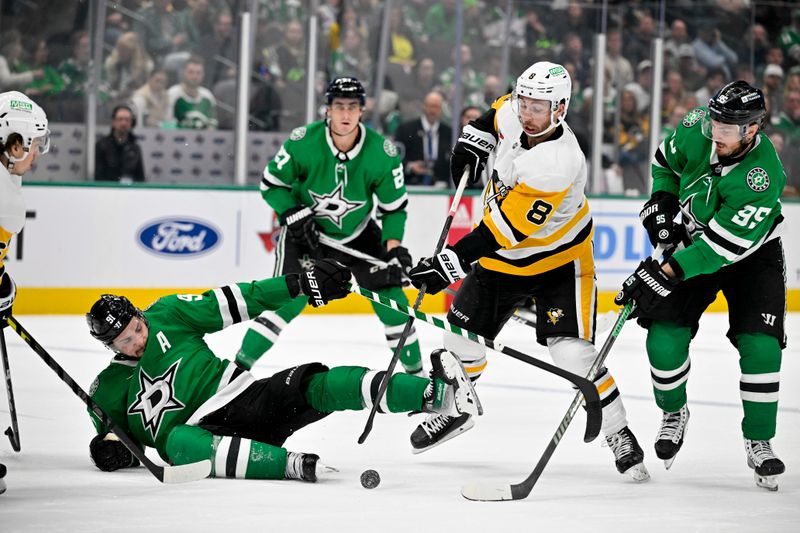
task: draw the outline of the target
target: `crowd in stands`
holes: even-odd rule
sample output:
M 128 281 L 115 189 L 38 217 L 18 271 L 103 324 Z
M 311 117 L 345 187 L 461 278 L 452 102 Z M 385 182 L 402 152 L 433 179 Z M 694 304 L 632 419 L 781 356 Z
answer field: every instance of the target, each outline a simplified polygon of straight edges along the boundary
M 250 0 L 120 0 L 107 3 L 101 80 L 96 92 L 105 118 L 121 103 L 130 107 L 140 127 L 232 129 L 236 97 L 239 13 L 252 4 Z M 764 89 L 769 109 L 767 133 L 779 150 L 790 179 L 786 195 L 797 195 L 800 167 L 800 9 L 792 5 L 744 0 L 669 1 L 666 16 L 661 138 L 671 134 L 687 111 L 705 102 L 726 81 L 742 78 Z M 548 0 L 515 2 L 512 21 L 505 20 L 506 0 L 464 0 L 460 76 L 463 112 L 481 112 L 510 89 L 516 75 L 535 61 L 546 59 L 562 63 L 572 75 L 574 89 L 568 119 L 588 156 L 593 94 L 593 51 L 601 1 Z M 317 72 L 308 74 L 307 29 L 310 2 L 301 0 L 259 0 L 251 75 L 250 129 L 265 131 L 288 131 L 305 122 L 307 76 L 312 75 L 319 104 L 328 78 L 352 74 L 374 88 L 381 38 L 382 2 L 375 0 L 320 0 L 317 16 L 321 31 L 316 53 Z M 391 12 L 384 91 L 378 102 L 369 97 L 364 121 L 405 144 L 410 137 L 430 138 L 429 129 L 434 128 L 433 152 L 447 158 L 450 117 L 462 111 L 452 108 L 456 74 L 454 66 L 457 0 L 397 0 Z M 90 61 L 89 10 L 86 2 L 48 2 L 48 10 L 33 12 L 38 2 L 3 2 L 0 23 L 0 90 L 23 90 L 41 102 L 52 122 L 83 122 Z M 648 181 L 652 69 L 651 44 L 658 30 L 656 1 L 610 1 L 606 40 L 603 147 L 604 191 L 618 194 L 646 192 Z M 421 184 L 446 184 L 441 162 L 430 160 L 431 146 L 410 149 L 408 178 Z M 501 80 L 503 43 L 510 42 L 508 77 Z

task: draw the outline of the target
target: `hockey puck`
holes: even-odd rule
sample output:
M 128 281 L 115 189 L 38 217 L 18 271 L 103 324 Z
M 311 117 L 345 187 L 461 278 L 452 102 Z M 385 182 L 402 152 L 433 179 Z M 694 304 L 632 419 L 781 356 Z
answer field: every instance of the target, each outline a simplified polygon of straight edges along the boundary
M 380 477 L 377 471 L 371 469 L 364 471 L 361 475 L 360 480 L 363 487 L 367 489 L 372 489 L 377 487 L 380 483 Z

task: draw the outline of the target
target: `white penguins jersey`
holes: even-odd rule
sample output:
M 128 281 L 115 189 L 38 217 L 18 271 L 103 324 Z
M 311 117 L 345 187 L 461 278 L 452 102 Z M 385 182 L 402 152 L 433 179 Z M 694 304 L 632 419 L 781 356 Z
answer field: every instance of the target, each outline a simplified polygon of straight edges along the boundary
M 534 275 L 549 271 L 580 258 L 591 259 L 593 230 L 592 218 L 584 191 L 587 179 L 586 160 L 571 129 L 563 122 L 549 139 L 529 149 L 523 146 L 522 138 L 524 134 L 516 113 L 512 108 L 510 94 L 495 101 L 492 107 L 495 111 L 494 126 L 499 143 L 494 153 L 493 179 L 488 183 L 483 195 L 484 211 L 483 221 L 501 246 L 499 250 L 480 259 L 480 265 L 487 269 L 515 275 Z
M 12 236 L 20 232 L 25 224 L 26 206 L 22 191 L 21 177 L 9 173 L 5 166 L 0 165 L 0 272 L 3 272 L 3 261 L 7 253 Z

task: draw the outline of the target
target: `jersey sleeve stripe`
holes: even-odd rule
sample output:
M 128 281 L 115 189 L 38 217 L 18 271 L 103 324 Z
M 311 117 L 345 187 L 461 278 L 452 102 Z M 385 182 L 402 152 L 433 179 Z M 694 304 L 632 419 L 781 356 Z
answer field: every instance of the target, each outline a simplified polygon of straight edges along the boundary
M 242 292 L 241 287 L 237 284 L 233 284 L 229 286 L 229 287 L 233 295 L 240 317 L 240 321 L 248 321 L 251 317 L 248 311 L 247 302 Z
M 385 213 L 393 212 L 401 210 L 405 208 L 408 202 L 408 196 L 405 192 L 401 197 L 393 201 L 388 203 L 384 203 L 379 200 L 377 202 L 378 209 Z
M 240 312 L 239 303 L 235 294 L 231 286 L 227 286 L 215 289 L 213 291 L 218 303 L 220 314 L 223 324 L 223 328 L 235 323 L 241 322 L 243 319 Z M 250 319 L 246 312 L 246 305 L 239 289 L 236 287 L 239 299 L 245 306 L 245 316 Z
M 714 241 L 711 237 L 713 233 L 707 230 L 699 239 L 707 245 L 708 245 L 712 252 L 724 259 L 726 263 L 730 263 L 734 262 L 739 258 L 741 254 L 728 249 L 724 246 Z
M 263 173 L 261 184 L 266 187 L 280 187 L 284 188 L 291 189 L 291 187 L 276 176 L 270 173 L 266 167 Z
M 659 167 L 670 171 L 677 176 L 679 175 L 672 169 L 667 160 L 663 152 L 664 142 L 662 141 L 661 145 L 657 149 L 652 160 L 652 164 Z

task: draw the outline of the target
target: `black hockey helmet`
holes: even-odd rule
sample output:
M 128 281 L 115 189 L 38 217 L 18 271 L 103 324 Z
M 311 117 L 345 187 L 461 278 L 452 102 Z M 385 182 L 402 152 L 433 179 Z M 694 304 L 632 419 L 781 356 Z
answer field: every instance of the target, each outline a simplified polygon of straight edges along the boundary
M 142 312 L 131 303 L 126 297 L 107 294 L 103 294 L 93 305 L 90 311 L 86 315 L 87 322 L 92 336 L 109 347 L 114 340 L 128 325 L 134 316 L 144 318 Z
M 326 101 L 329 106 L 335 97 L 341 98 L 358 99 L 361 106 L 365 106 L 365 101 L 366 93 L 364 88 L 360 81 L 354 77 L 339 77 L 332 80 L 329 84 L 326 90 Z
M 708 107 L 710 118 L 721 123 L 732 124 L 746 127 L 752 124 L 756 124 L 763 129 L 763 121 L 767 113 L 763 92 L 759 89 L 753 87 L 745 81 L 739 80 L 724 85 L 709 101 Z

